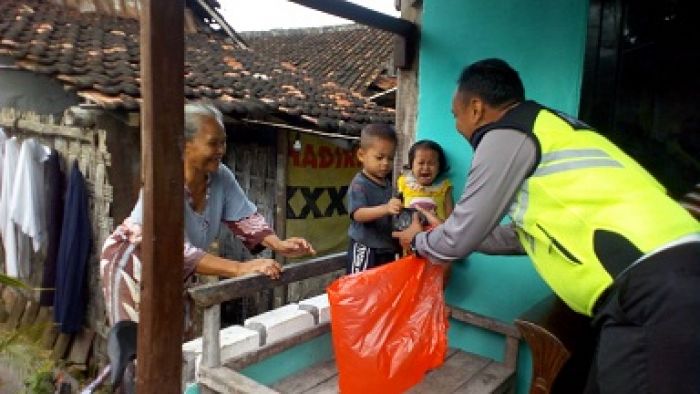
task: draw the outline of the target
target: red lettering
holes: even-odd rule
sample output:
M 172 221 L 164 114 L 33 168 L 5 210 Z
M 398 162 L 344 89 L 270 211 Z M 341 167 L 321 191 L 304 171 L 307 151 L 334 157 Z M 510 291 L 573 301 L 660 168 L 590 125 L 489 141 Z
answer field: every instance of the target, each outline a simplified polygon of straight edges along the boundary
M 332 151 L 330 147 L 326 146 L 321 146 L 318 153 L 319 159 L 319 168 L 329 168 L 332 164 L 334 160 Z
M 288 155 L 292 162 L 292 165 L 296 167 L 300 165 L 300 153 L 292 148 L 290 148 L 288 152 Z
M 316 155 L 314 151 L 314 146 L 311 144 L 306 144 L 305 146 L 302 164 L 303 167 L 308 167 L 317 168 L 318 166 L 317 159 Z
M 335 151 L 336 163 L 335 168 L 341 168 L 342 162 L 343 157 L 341 149 L 338 147 L 336 147 L 334 153 Z
M 345 151 L 344 154 L 344 162 L 343 167 L 345 168 L 352 167 L 356 167 L 355 160 L 355 155 L 353 151 Z

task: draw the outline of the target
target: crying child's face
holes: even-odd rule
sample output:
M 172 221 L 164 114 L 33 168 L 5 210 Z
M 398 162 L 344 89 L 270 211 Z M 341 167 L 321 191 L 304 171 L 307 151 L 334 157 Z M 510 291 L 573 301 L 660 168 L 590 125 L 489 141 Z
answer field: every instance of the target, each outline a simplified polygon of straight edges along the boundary
M 439 157 L 437 152 L 432 149 L 426 148 L 421 148 L 416 150 L 414 159 L 411 165 L 411 169 L 418 183 L 423 186 L 430 186 L 437 176 L 439 169 Z

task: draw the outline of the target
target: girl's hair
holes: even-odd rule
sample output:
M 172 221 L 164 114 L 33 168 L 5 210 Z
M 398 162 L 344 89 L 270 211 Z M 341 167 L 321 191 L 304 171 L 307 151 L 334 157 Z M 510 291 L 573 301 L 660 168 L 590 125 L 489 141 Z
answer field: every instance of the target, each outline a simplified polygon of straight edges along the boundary
M 449 170 L 447 163 L 446 155 L 440 145 L 435 142 L 431 140 L 420 140 L 413 144 L 409 150 L 408 155 L 409 162 L 403 167 L 408 170 L 411 170 L 415 158 L 416 152 L 420 149 L 428 149 L 432 150 L 436 152 L 438 156 L 438 162 L 439 166 L 437 176 L 439 176 L 443 174 Z

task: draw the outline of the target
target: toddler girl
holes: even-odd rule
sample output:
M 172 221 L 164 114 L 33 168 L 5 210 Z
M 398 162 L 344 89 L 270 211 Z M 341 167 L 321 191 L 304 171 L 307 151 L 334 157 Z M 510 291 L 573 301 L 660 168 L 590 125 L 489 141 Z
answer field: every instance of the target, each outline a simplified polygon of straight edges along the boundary
M 437 178 L 448 170 L 445 153 L 436 142 L 429 140 L 422 140 L 415 143 L 409 150 L 409 161 L 405 167 L 408 171 L 400 176 L 397 181 L 397 189 L 403 195 L 404 207 L 415 208 L 424 214 L 430 225 L 434 226 L 443 222 L 453 210 L 452 189 L 451 183 L 448 178 L 436 183 Z

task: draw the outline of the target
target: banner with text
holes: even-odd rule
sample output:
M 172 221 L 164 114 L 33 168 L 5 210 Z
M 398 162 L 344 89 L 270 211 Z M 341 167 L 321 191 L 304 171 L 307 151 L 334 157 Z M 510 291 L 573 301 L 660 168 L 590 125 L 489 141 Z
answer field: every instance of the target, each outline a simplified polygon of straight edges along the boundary
M 347 209 L 347 196 L 348 186 L 354 176 L 360 169 L 360 164 L 356 157 L 355 151 L 350 147 L 350 141 L 326 138 L 304 134 L 298 136 L 301 143 L 301 149 L 297 151 L 292 148 L 295 138 L 290 133 L 290 145 L 287 169 L 287 180 L 286 231 L 287 237 L 296 236 L 303 237 L 312 242 L 319 255 L 347 250 L 347 232 L 349 224 L 349 217 Z

